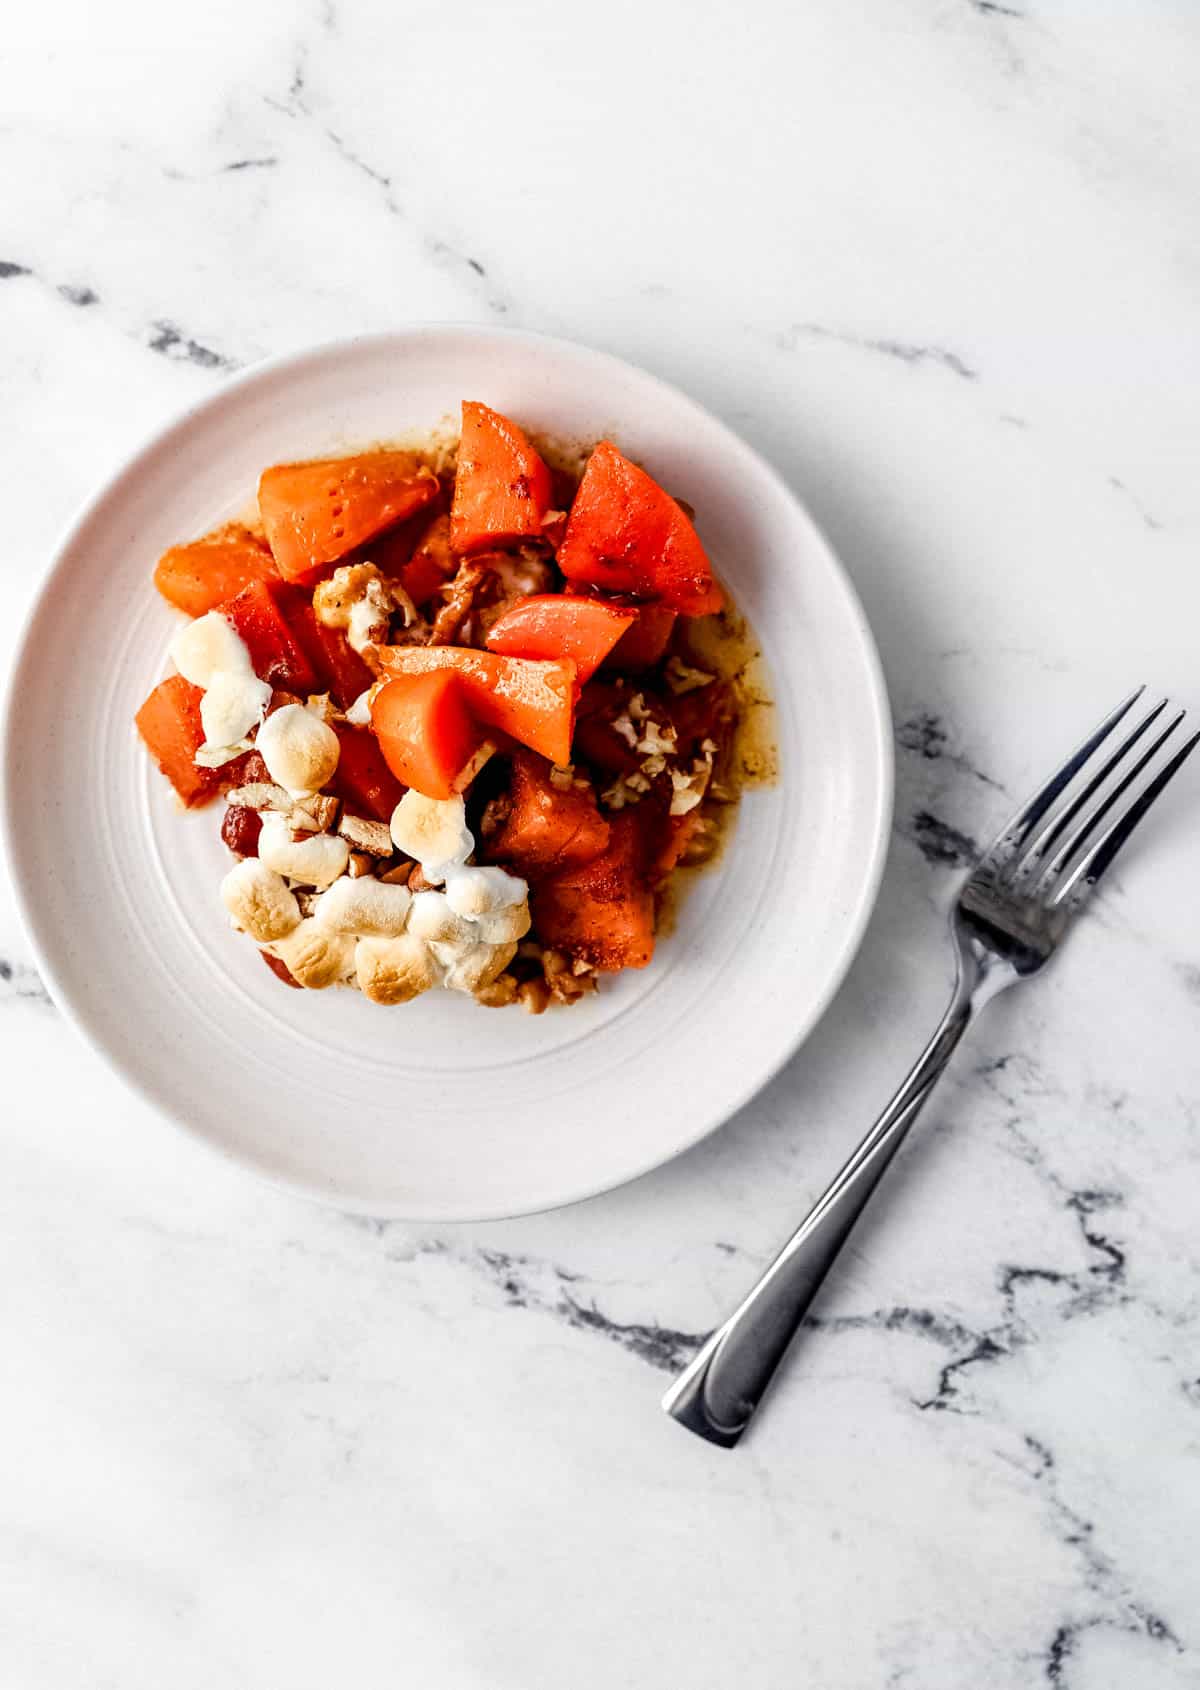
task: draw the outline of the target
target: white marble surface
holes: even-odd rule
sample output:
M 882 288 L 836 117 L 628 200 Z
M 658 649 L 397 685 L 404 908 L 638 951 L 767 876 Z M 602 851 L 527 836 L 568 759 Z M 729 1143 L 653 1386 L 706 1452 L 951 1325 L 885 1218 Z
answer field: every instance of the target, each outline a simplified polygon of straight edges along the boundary
M 0 67 L 0 433 L 6 508 L 0 571 L 10 612 L 28 599 L 71 509 L 144 433 L 238 367 L 303 342 L 424 317 L 515 322 L 607 346 L 684 385 L 780 464 L 845 556 L 879 634 L 900 733 L 897 835 L 877 919 L 835 1010 L 779 1081 L 705 1147 L 620 1194 L 541 1219 L 430 1232 L 339 1217 L 261 1189 L 160 1125 L 73 1039 L 43 994 L 0 886 L 0 1048 L 7 1080 L 0 1145 L 0 1275 L 6 1368 L 0 1403 L 0 1681 L 7 1690 L 251 1690 L 400 1682 L 431 1690 L 609 1690 L 613 1686 L 1144 1690 L 1200 1684 L 1200 1054 L 1200 907 L 1195 896 L 1200 778 L 1181 783 L 1097 913 L 1047 978 L 989 1013 L 840 1273 L 753 1435 L 732 1455 L 692 1441 L 657 1411 L 669 1372 L 737 1295 L 882 1102 L 939 1010 L 949 966 L 935 912 L 961 855 L 1058 750 L 1135 679 L 1197 695 L 1200 366 L 1200 134 L 1195 121 L 1200 18 L 1171 0 L 868 0 L 862 5 L 549 4 L 213 3 L 181 15 L 138 0 L 67 0 L 7 18 Z

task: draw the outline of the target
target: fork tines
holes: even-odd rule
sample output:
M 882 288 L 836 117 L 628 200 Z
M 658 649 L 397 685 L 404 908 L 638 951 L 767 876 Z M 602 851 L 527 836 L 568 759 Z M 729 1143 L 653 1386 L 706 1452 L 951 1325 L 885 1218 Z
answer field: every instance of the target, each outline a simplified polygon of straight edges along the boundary
M 1187 717 L 1184 708 L 1172 710 L 1166 698 L 1141 711 L 1134 711 L 1146 692 L 1143 685 L 1118 705 L 1009 823 L 985 857 L 985 862 L 1037 901 L 1056 907 L 1093 888 L 1144 816 L 1200 740 L 1198 731 L 1168 752 L 1170 742 Z M 1123 723 L 1125 731 L 1113 741 Z

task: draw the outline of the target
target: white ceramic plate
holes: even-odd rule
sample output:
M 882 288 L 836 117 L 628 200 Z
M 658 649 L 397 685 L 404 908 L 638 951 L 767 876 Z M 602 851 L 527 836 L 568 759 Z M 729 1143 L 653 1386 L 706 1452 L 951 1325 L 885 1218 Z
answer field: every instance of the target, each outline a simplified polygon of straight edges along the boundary
M 858 601 L 828 546 L 788 489 L 752 450 L 682 394 L 619 360 L 568 343 L 495 329 L 436 326 L 349 341 L 267 364 L 232 382 L 159 435 L 91 502 L 62 545 L 26 629 L 13 677 L 4 748 L 4 816 L 12 873 L 33 947 L 55 1000 L 133 1087 L 186 1129 L 275 1182 L 345 1208 L 421 1220 L 500 1217 L 573 1201 L 635 1177 L 691 1145 L 739 1108 L 786 1059 L 826 1007 L 858 944 L 880 879 L 891 806 L 891 729 L 878 659 Z M 131 718 L 164 667 L 176 616 L 151 589 L 150 568 L 165 547 L 239 513 L 267 463 L 328 453 L 433 425 L 476 397 L 553 437 L 590 440 L 609 433 L 698 511 L 699 533 L 761 640 L 777 697 L 782 777 L 776 788 L 747 792 L 721 866 L 699 878 L 650 969 L 612 979 L 583 1004 L 534 1018 L 442 992 L 387 1010 L 348 992 L 300 993 L 281 988 L 246 941 L 230 932 L 215 891 L 229 860 L 218 836 L 220 808 L 183 815 L 138 742 Z

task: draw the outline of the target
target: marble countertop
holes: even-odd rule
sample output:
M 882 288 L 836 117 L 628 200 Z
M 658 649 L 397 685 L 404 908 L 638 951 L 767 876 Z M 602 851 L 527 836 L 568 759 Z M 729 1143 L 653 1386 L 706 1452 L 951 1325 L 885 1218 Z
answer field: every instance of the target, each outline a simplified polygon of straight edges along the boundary
M 431 1690 L 727 1689 L 915 1690 L 1152 1689 L 1200 1684 L 1200 1039 L 1199 777 L 1181 780 L 1087 924 L 1045 978 L 987 1013 L 850 1251 L 752 1435 L 731 1455 L 690 1439 L 658 1411 L 663 1386 L 803 1212 L 895 1084 L 940 1011 L 950 972 L 938 911 L 962 861 L 1052 757 L 1136 680 L 1197 695 L 1200 366 L 1200 135 L 1194 117 L 1200 18 L 1167 0 L 1095 8 L 1072 0 L 869 0 L 861 6 L 519 5 L 217 1 L 177 22 L 143 0 L 69 1 L 9 20 L 0 68 L 0 435 L 6 499 L 0 578 L 15 616 L 72 509 L 144 434 L 238 368 L 301 343 L 428 317 L 535 326 L 613 350 L 680 384 L 764 450 L 808 502 L 855 578 L 881 643 L 898 729 L 897 829 L 877 916 L 836 1006 L 786 1071 L 724 1130 L 677 1163 L 601 1201 L 513 1223 L 425 1230 L 309 1208 L 226 1168 L 152 1117 L 68 1031 L 42 989 L 0 883 L 0 1258 L 7 1371 L 0 1403 L 0 1682 L 14 1690 L 269 1690 L 400 1682 Z

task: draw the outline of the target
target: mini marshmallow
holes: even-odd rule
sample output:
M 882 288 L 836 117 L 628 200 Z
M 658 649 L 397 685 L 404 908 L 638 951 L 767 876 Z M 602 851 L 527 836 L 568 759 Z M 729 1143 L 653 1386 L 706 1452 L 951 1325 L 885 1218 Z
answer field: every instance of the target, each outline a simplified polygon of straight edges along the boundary
M 304 706 L 293 704 L 283 706 L 264 721 L 255 742 L 273 780 L 291 792 L 317 792 L 331 779 L 337 768 L 340 746 L 337 736 L 329 725 Z
M 336 931 L 370 936 L 397 937 L 404 932 L 413 898 L 406 886 L 382 883 L 369 876 L 338 879 L 316 902 L 315 919 L 324 926 Z
M 528 887 L 525 881 L 508 873 L 502 867 L 464 867 L 447 877 L 446 895 L 452 909 L 459 915 L 472 919 L 494 914 L 505 908 L 523 903 L 527 899 Z
M 287 937 L 274 943 L 271 949 L 285 964 L 298 983 L 308 989 L 322 990 L 353 976 L 355 943 L 349 936 L 332 932 L 312 918 L 305 918 Z
M 211 611 L 178 630 L 171 643 L 169 653 L 179 672 L 194 685 L 208 689 L 218 673 L 249 674 L 253 672 L 248 648 L 228 620 L 216 611 Z
M 351 848 L 343 838 L 325 833 L 310 834 L 299 840 L 293 840 L 291 827 L 286 816 L 274 812 L 264 815 L 258 843 L 259 860 L 288 879 L 319 888 L 331 886 L 346 871 Z
M 531 928 L 531 916 L 527 901 L 504 909 L 494 914 L 479 918 L 473 925 L 481 941 L 493 945 L 502 945 L 517 941 L 525 937 Z
M 220 890 L 222 900 L 237 926 L 245 931 L 260 944 L 283 939 L 296 928 L 300 921 L 300 911 L 296 898 L 281 876 L 256 858 L 250 856 L 232 868 L 223 879 Z
M 182 627 L 171 642 L 170 654 L 183 678 L 205 690 L 199 710 L 206 740 L 196 753 L 195 761 L 203 767 L 220 767 L 246 748 L 246 737 L 262 720 L 271 697 L 271 687 L 255 677 L 248 648 L 231 624 L 218 612 L 212 611 Z
M 474 839 L 466 824 L 464 803 L 461 795 L 445 800 L 431 799 L 411 789 L 403 797 L 391 816 L 391 836 L 398 850 L 419 862 L 426 879 L 435 883 L 444 881 L 448 870 L 461 865 L 474 848 Z
M 446 969 L 443 981 L 445 987 L 472 993 L 492 983 L 508 965 L 516 954 L 516 942 L 502 945 L 476 944 L 456 955 L 452 960 L 442 954 L 444 947 L 433 947 Z
M 451 906 L 445 893 L 436 891 L 421 891 L 412 898 L 407 930 L 425 940 L 458 944 L 474 942 L 473 925 L 457 914 Z
M 219 671 L 213 675 L 200 703 L 200 715 L 205 734 L 205 752 L 211 752 L 235 747 L 260 723 L 270 702 L 272 689 L 269 684 L 259 680 L 250 672 Z
M 290 818 L 274 811 L 263 816 L 258 863 L 301 884 L 327 888 L 318 899 L 301 893 L 312 913 L 273 948 L 303 986 L 324 986 L 348 977 L 375 1003 L 400 1004 L 438 985 L 474 994 L 491 985 L 513 960 L 518 942 L 530 929 L 527 882 L 500 868 L 465 866 L 474 846 L 461 797 L 435 801 L 410 789 L 394 810 L 389 829 L 390 841 L 407 856 L 417 859 L 428 882 L 444 882 L 444 890 L 423 890 L 413 895 L 404 884 L 345 874 L 349 859 L 348 840 L 322 833 L 294 841 Z M 273 736 L 289 751 L 296 718 L 303 717 L 318 731 L 329 731 L 314 712 L 287 706 L 265 722 L 257 740 L 272 777 L 283 787 L 296 782 L 297 768 L 281 765 Z
M 438 984 L 439 971 L 427 945 L 414 935 L 408 934 L 397 938 L 362 938 L 356 943 L 354 955 L 357 984 L 366 997 L 377 1003 L 391 1005 L 406 1002 Z

